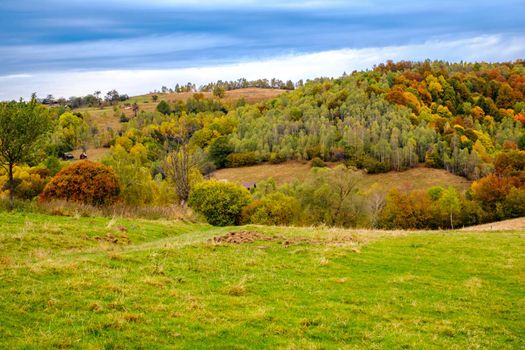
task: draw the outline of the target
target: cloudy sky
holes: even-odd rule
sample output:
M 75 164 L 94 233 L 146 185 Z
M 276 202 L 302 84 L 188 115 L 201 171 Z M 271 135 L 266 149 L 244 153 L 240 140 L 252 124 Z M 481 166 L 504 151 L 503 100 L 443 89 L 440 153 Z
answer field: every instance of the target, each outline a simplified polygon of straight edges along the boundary
M 217 80 L 269 78 L 273 77 L 296 80 L 324 76 L 337 76 L 355 69 L 365 69 L 389 59 L 402 60 L 442 59 L 452 61 L 498 61 L 525 58 L 525 0 L 473 1 L 442 0 L 438 1 L 420 0 L 395 1 L 385 0 L 261 0 L 44 0 L 1 0 L 0 23 L 0 100 L 27 97 L 34 91 L 40 96 L 51 94 L 66 97 L 91 93 L 96 90 L 107 91 L 114 88 L 130 95 L 145 93 L 164 85 L 170 87 L 190 81 L 199 84 Z

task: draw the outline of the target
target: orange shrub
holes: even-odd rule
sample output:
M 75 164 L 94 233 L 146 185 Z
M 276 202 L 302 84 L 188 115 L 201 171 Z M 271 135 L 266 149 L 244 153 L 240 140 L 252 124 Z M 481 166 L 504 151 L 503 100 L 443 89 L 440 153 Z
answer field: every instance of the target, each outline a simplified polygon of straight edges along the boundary
M 41 196 L 41 200 L 45 201 L 55 199 L 60 199 L 79 202 L 92 205 L 108 205 L 113 203 L 117 200 L 119 193 L 119 186 L 117 178 L 112 168 L 99 163 L 88 161 L 82 161 L 73 164 L 59 172 L 46 186 Z

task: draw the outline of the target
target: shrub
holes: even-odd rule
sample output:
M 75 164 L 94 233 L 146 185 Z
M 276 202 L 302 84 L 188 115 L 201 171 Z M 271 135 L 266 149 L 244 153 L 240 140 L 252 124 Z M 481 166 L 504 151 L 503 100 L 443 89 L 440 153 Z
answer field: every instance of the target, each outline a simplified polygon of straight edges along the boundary
M 504 204 L 504 208 L 506 216 L 510 218 L 525 216 L 525 190 L 512 187 L 505 199 Z
M 189 204 L 194 210 L 204 215 L 209 223 L 216 226 L 224 226 L 228 225 L 239 224 L 243 208 L 250 203 L 251 197 L 248 191 L 244 188 L 238 185 L 232 183 L 211 180 L 204 181 L 196 185 L 190 193 Z
M 369 174 L 385 173 L 391 170 L 390 166 L 387 163 L 381 162 L 371 157 L 363 156 L 364 157 L 360 157 L 355 161 L 355 165 L 360 169 L 366 169 Z
M 156 108 L 158 112 L 159 112 L 165 115 L 169 115 L 171 112 L 171 108 L 169 104 L 165 101 L 163 100 L 161 101 L 160 101 Z
M 297 200 L 280 192 L 275 192 L 263 198 L 263 199 L 252 202 L 251 204 L 244 208 L 242 215 L 244 223 L 249 223 L 269 225 L 288 225 L 292 223 L 299 211 L 299 204 Z
M 49 177 L 50 173 L 48 169 L 43 167 L 36 167 L 30 168 L 26 166 L 14 167 L 14 196 L 19 199 L 30 200 L 39 195 L 42 191 Z M 9 190 L 9 183 L 7 178 L 8 177 L 0 174 L 0 192 Z
M 380 222 L 380 227 L 388 229 L 416 229 L 427 228 L 433 217 L 431 209 L 431 198 L 428 192 L 418 191 L 414 191 L 407 193 L 401 192 L 394 188 L 388 192 L 385 206 L 381 213 Z
M 256 152 L 245 152 L 241 153 L 235 153 L 229 154 L 226 158 L 229 167 L 240 167 L 244 166 L 253 165 L 257 163 L 257 157 L 255 153 Z
M 119 187 L 117 178 L 112 168 L 99 163 L 88 161 L 82 161 L 73 164 L 59 172 L 46 186 L 41 196 L 42 200 L 62 199 L 70 201 L 74 201 L 92 205 L 108 205 L 113 203 L 117 200 L 119 193 Z
M 224 87 L 220 85 L 216 85 L 213 89 L 213 95 L 219 98 L 224 98 L 225 96 L 225 91 Z
M 317 167 L 319 168 L 326 167 L 326 163 L 321 159 L 318 157 L 316 157 L 312 159 L 311 163 L 311 167 Z
M 51 156 L 47 157 L 42 164 L 49 170 L 51 176 L 55 175 L 62 169 L 62 165 L 60 161 L 57 157 Z
M 270 154 L 269 161 L 271 164 L 278 164 L 282 163 L 286 161 L 286 157 L 281 154 L 274 152 L 273 152 Z

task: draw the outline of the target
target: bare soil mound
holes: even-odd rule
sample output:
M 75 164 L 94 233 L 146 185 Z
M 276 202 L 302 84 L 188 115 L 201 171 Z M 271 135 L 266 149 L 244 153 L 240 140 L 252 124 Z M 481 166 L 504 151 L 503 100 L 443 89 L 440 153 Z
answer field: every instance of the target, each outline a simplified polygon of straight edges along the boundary
M 278 237 L 266 235 L 255 231 L 241 231 L 237 232 L 230 232 L 226 235 L 213 237 L 213 238 L 209 240 L 212 243 L 223 243 L 236 244 L 251 243 L 257 241 L 271 241 L 279 239 Z
M 272 241 L 284 245 L 285 247 L 297 244 L 324 244 L 341 246 L 356 243 L 353 237 L 348 236 L 324 239 L 316 239 L 298 236 L 296 237 L 286 237 L 278 235 L 273 235 L 273 236 L 254 231 L 239 231 L 235 232 L 230 232 L 225 235 L 214 237 L 208 240 L 209 243 L 220 244 L 239 244 L 252 243 L 256 241 Z

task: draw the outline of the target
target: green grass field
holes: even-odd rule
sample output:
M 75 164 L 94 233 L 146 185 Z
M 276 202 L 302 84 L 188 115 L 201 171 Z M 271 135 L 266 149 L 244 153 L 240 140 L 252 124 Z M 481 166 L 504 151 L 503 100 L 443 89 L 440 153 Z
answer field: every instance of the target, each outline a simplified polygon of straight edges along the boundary
M 0 214 L 0 349 L 40 349 L 63 348 L 88 349 L 260 349 L 264 348 L 313 349 L 523 349 L 525 345 L 525 231 L 467 232 L 381 232 L 318 228 L 243 227 L 215 228 L 204 224 L 83 217 L 56 217 L 37 214 Z M 240 244 L 210 243 L 210 238 L 241 230 L 259 232 L 275 239 Z

